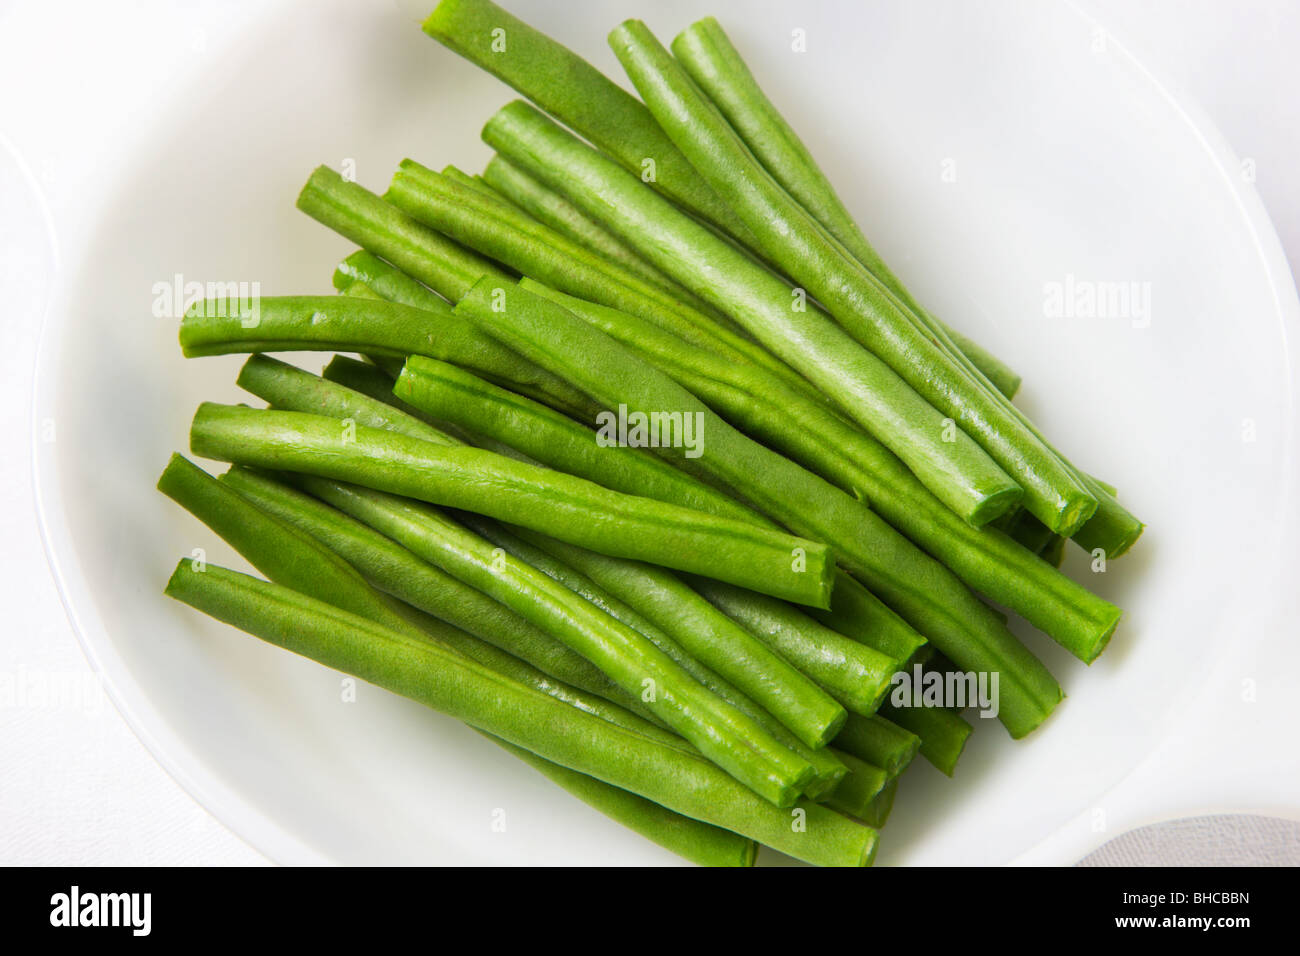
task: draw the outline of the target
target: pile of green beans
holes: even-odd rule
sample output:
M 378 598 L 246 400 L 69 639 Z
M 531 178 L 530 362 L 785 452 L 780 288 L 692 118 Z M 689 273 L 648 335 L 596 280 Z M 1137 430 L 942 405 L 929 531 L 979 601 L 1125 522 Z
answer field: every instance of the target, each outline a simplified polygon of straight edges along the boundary
M 360 247 L 334 268 L 335 294 L 261 297 L 252 309 L 200 300 L 182 316 L 178 338 L 185 357 L 248 354 L 236 382 L 267 408 L 201 403 L 189 429 L 190 452 L 231 466 L 219 477 L 174 454 L 157 487 L 243 556 L 266 580 L 186 559 L 174 567 L 165 594 L 252 635 L 458 718 L 587 805 L 689 861 L 708 866 L 752 866 L 761 845 L 815 865 L 868 865 L 916 756 L 951 778 L 975 725 L 957 710 L 902 693 L 904 674 L 950 671 L 997 675 L 997 718 L 1014 739 L 1037 730 L 1065 696 L 1059 682 L 1009 628 L 1014 613 L 1089 664 L 1108 646 L 1122 612 L 1061 571 L 1067 541 L 1111 559 L 1128 551 L 1144 530 L 1108 485 L 1072 464 L 1013 403 L 1022 376 L 927 309 L 876 251 L 822 169 L 713 17 L 691 24 L 667 48 L 637 19 L 616 26 L 608 39 L 637 96 L 605 77 L 585 59 L 488 0 L 438 0 L 422 30 L 524 95 L 488 118 L 481 136 L 494 153 L 480 175 L 405 159 L 380 194 L 322 165 L 298 193 L 297 208 Z M 335 353 L 319 374 L 266 353 Z

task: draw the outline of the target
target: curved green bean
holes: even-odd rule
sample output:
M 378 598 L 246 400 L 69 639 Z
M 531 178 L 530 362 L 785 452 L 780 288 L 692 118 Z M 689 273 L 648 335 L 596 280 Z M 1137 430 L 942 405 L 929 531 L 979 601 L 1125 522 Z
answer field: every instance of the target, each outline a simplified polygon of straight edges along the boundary
M 427 506 L 368 489 L 309 478 L 302 483 L 308 491 L 400 543 L 409 550 L 535 622 L 600 668 L 624 691 L 639 698 L 656 715 L 724 769 L 779 806 L 790 806 L 814 774 L 810 764 L 772 737 L 761 725 L 712 693 L 640 633 L 613 618 L 526 563 Z
M 205 523 L 275 582 L 392 629 L 443 645 L 506 677 L 657 742 L 697 754 L 685 742 L 605 700 L 564 685 L 509 654 L 431 617 L 418 616 L 375 591 L 352 567 L 323 544 L 263 510 L 182 457 L 175 454 L 159 480 L 159 488 Z M 592 806 L 648 838 L 701 865 L 749 865 L 753 859 L 754 845 L 737 835 L 685 817 L 591 777 L 560 767 L 497 738 L 490 738 Z
M 316 539 L 346 561 L 371 584 L 402 601 L 494 645 L 564 683 L 615 702 L 648 717 L 637 696 L 625 694 L 593 664 L 524 617 L 420 558 L 354 518 L 275 478 L 237 466 L 218 479 L 258 507 Z
M 184 558 L 167 584 L 166 594 L 271 643 L 430 706 L 558 764 L 626 789 L 686 816 L 736 832 L 808 862 L 826 865 L 865 865 L 873 858 L 878 833 L 829 809 L 807 802 L 797 805 L 804 826 L 791 827 L 791 811 L 773 806 L 706 760 L 654 742 L 504 678 L 475 663 L 290 590 L 210 565 L 200 573 Z

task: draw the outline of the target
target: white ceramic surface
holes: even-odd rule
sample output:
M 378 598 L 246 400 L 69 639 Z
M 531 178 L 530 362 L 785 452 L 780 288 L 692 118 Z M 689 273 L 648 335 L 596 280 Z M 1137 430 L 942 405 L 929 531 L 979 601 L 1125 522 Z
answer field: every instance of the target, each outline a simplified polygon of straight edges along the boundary
M 1022 402 L 1071 455 L 1114 483 L 1151 528 L 1136 551 L 1096 577 L 1076 552 L 1067 567 L 1129 611 L 1108 654 L 1087 670 L 1036 634 L 1026 633 L 1071 694 L 1043 731 L 1015 745 L 995 726 L 979 726 L 953 782 L 921 766 L 907 775 L 883 844 L 882 863 L 1070 862 L 1128 825 L 1187 812 L 1254 809 L 1295 816 L 1300 800 L 1296 755 L 1273 736 L 1295 651 L 1288 599 L 1295 577 L 1294 334 L 1300 306 L 1271 228 L 1236 159 L 1208 125 L 1077 10 L 1066 4 L 741 4 L 705 2 L 510 5 L 617 75 L 602 34 L 624 16 L 641 15 L 665 38 L 699 14 L 716 13 L 837 182 L 881 250 L 933 310 L 1007 358 L 1027 378 Z M 354 163 L 358 180 L 379 189 L 402 156 L 475 170 L 488 158 L 476 131 L 507 90 L 425 38 L 390 6 L 328 3 L 306 16 L 275 11 L 216 58 L 224 67 L 180 83 L 105 182 L 97 233 L 69 255 L 43 340 L 33 420 L 57 422 L 58 441 L 34 443 L 39 503 L 52 565 L 88 655 L 128 720 L 167 769 L 218 817 L 272 858 L 287 862 L 671 863 L 671 857 L 600 818 L 459 725 L 368 686 L 354 704 L 340 701 L 340 676 L 207 621 L 158 594 L 176 558 L 202 546 L 211 561 L 233 561 L 228 549 L 152 489 L 200 399 L 236 400 L 237 357 L 182 361 L 172 319 L 153 316 L 154 283 L 172 279 L 260 282 L 264 294 L 328 290 L 330 268 L 349 246 L 293 210 L 293 197 L 313 165 Z M 1044 314 L 1049 283 L 1134 283 L 1150 293 L 1150 315 L 1062 319 Z M 806 30 L 807 53 L 791 51 L 793 29 Z M 506 832 L 492 830 L 496 809 L 506 811 Z

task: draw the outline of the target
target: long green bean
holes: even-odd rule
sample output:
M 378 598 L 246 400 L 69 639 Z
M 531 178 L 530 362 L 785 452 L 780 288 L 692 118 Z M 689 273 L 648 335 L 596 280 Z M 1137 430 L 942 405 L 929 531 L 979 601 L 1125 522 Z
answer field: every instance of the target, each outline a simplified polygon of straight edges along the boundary
M 328 167 L 320 166 L 313 172 L 298 197 L 297 207 L 318 221 L 375 254 L 396 264 L 404 271 L 446 297 L 456 299 L 484 274 L 506 275 L 492 263 L 412 219 L 358 183 L 348 181 Z
M 564 685 L 517 658 L 436 619 L 400 610 L 401 606 L 375 591 L 352 567 L 323 544 L 268 513 L 178 455 L 174 455 L 159 481 L 158 487 L 228 541 L 272 581 L 396 631 L 434 641 L 499 674 L 650 739 L 694 753 L 686 743 L 601 698 Z M 489 737 L 593 807 L 648 838 L 701 865 L 750 865 L 754 852 L 754 844 L 737 835 L 685 817 L 594 778 L 563 768 L 502 740 Z
M 452 365 L 412 356 L 394 388 L 400 397 L 437 419 L 449 420 L 481 437 L 485 435 L 520 450 L 540 462 L 616 490 L 635 493 L 730 518 L 775 527 L 770 520 L 717 489 L 667 465 L 645 449 L 623 446 L 597 448 L 591 430 L 539 403 L 496 386 Z M 811 610 L 821 622 L 899 661 L 908 661 L 926 644 L 925 639 L 853 578 L 839 571 L 832 591 L 831 611 Z
M 746 694 L 685 650 L 675 638 L 556 554 L 572 557 L 566 550 L 554 551 L 560 542 L 535 536 L 526 541 L 520 535 L 523 529 L 509 529 L 496 522 L 473 515 L 464 514 L 458 517 L 468 528 L 570 590 L 611 617 L 642 635 L 709 691 L 764 727 L 776 741 L 792 750 L 812 766 L 815 776 L 804 788 L 805 796 L 818 798 L 831 789 L 843 778 L 846 768 L 830 749 L 809 747 Z M 546 544 L 547 551 L 532 542 L 540 540 Z
M 654 742 L 497 675 L 478 664 L 286 589 L 208 564 L 200 573 L 184 558 L 167 584 L 167 594 L 208 614 L 284 648 L 421 702 L 558 764 L 638 794 L 686 816 L 736 832 L 808 862 L 826 865 L 864 865 L 873 858 L 878 833 L 818 804 L 801 803 L 792 811 L 773 806 L 706 760 Z M 792 816 L 803 824 L 791 827 Z
M 753 242 L 729 210 L 702 181 L 642 103 L 574 53 L 488 0 L 441 0 L 422 26 L 425 33 L 519 91 L 677 202 L 726 231 L 735 230 L 740 239 Z
M 518 168 L 499 156 L 494 156 L 483 170 L 483 180 L 533 218 L 589 250 L 606 258 L 669 293 L 684 299 L 697 308 L 706 308 L 702 302 L 650 264 L 624 243 L 595 223 L 558 195 Z
M 625 585 L 622 591 L 636 593 L 636 603 L 652 602 L 663 613 L 685 614 L 695 601 L 697 613 L 673 631 L 691 653 L 738 685 L 812 746 L 823 746 L 843 722 L 844 711 L 806 678 L 733 625 L 706 602 L 666 571 L 639 563 L 622 561 L 563 545 L 586 558 L 586 568 L 596 568 Z M 355 392 L 278 362 L 256 356 L 249 361 L 259 370 L 252 375 L 241 375 L 241 383 L 268 400 L 278 400 L 279 406 L 300 409 L 326 406 L 334 417 L 356 415 L 359 422 L 419 436 L 422 423 L 378 402 L 390 414 L 375 413 L 361 404 L 368 400 Z M 435 432 L 436 441 L 451 443 L 445 435 Z M 707 612 L 719 619 L 710 623 Z M 383 550 L 372 543 L 371 552 Z M 328 401 L 321 401 L 321 394 L 330 396 Z
M 340 296 L 262 297 L 256 323 L 249 324 L 220 300 L 202 301 L 189 308 L 182 320 L 178 337 L 186 357 L 249 352 L 309 350 L 357 351 L 404 360 L 409 354 L 421 354 L 470 367 L 485 376 L 564 407 L 584 407 L 588 400 L 567 384 L 510 351 L 474 325 L 455 315 L 444 303 L 439 311 L 405 306 L 383 300 Z
M 1073 534 L 1096 509 L 1098 503 L 1057 457 L 1015 416 L 971 378 L 890 292 L 843 248 L 761 167 L 718 110 L 706 99 L 680 66 L 640 21 L 627 21 L 610 34 L 610 44 L 657 120 L 705 179 L 759 238 L 759 248 L 822 303 L 850 335 L 881 358 L 933 406 L 958 423 L 1024 490 L 1024 505 L 1057 533 Z M 658 266 L 681 281 L 682 277 L 658 261 Z M 698 283 L 682 282 L 702 296 Z
M 697 309 L 624 268 L 593 253 L 510 204 L 484 195 L 409 159 L 402 162 L 384 198 L 419 221 L 534 278 L 565 291 L 578 292 L 642 316 L 696 346 L 733 360 L 760 365 L 792 387 L 811 393 L 811 388 L 800 376 L 761 347 Z
M 815 607 L 828 607 L 834 561 L 825 544 L 606 489 L 588 481 L 475 448 L 442 446 L 390 432 L 298 412 L 252 409 L 203 403 L 191 427 L 192 450 L 207 457 L 265 468 L 306 472 L 499 518 L 600 552 L 708 576 Z
M 1019 502 L 1021 490 L 968 436 L 934 408 L 895 371 L 863 347 L 816 306 L 805 301 L 781 279 L 762 268 L 622 170 L 518 100 L 494 114 L 482 133 L 489 145 L 602 222 L 669 275 L 728 314 L 769 349 L 835 401 L 843 411 L 903 459 L 922 482 L 963 518 L 979 526 Z
M 1025 510 L 997 521 L 1017 542 L 995 528 L 974 529 L 936 499 L 888 449 L 821 404 L 808 402 L 754 369 L 742 367 L 690 349 L 669 334 L 632 315 L 562 294 L 523 278 L 520 287 L 548 299 L 597 328 L 664 372 L 738 427 L 854 495 L 864 498 L 874 511 L 956 573 L 966 584 L 1016 611 L 1084 661 L 1091 662 L 1105 648 L 1121 617 L 1121 610 L 1035 558 L 1039 543 L 1029 544 L 1018 530 L 1030 525 L 1049 537 L 1051 533 Z M 893 656 L 905 661 L 909 655 L 900 651 Z
M 832 545 L 841 564 L 965 670 L 1000 673 L 1001 708 L 998 716 L 1014 737 L 1024 736 L 1043 721 L 1062 697 L 1060 687 L 1039 661 L 1016 640 L 996 614 L 974 596 L 942 565 L 920 552 L 860 502 L 738 432 L 664 374 L 645 363 L 603 333 L 549 301 L 514 286 L 504 290 L 485 278 L 455 308 L 478 319 L 529 359 L 570 379 L 596 400 L 638 408 L 673 408 L 702 415 L 709 448 L 697 461 L 714 471 L 720 481 L 792 530 Z
M 756 859 L 757 847 L 753 841 L 724 829 L 683 816 L 653 801 L 552 762 L 489 733 L 488 738 L 591 807 L 683 858 L 702 866 L 717 867 L 751 867 Z
M 714 104 L 764 168 L 817 221 L 915 314 L 923 310 L 870 244 L 805 145 L 760 88 L 753 75 L 716 20 L 710 16 L 691 25 L 673 40 L 672 49 L 676 59 Z M 1009 399 L 1019 387 L 1021 377 L 975 343 L 944 325 L 944 330 L 963 355 Z
M 353 421 L 369 427 L 392 430 L 410 437 L 445 445 L 461 444 L 453 436 L 401 411 L 392 405 L 375 399 L 335 382 L 262 354 L 254 354 L 246 361 L 237 378 L 238 385 L 278 409 L 304 412 Z
M 829 628 L 878 650 L 897 661 L 908 664 L 931 645 L 920 634 L 875 595 L 850 578 L 849 586 L 842 580 L 838 580 L 832 594 L 832 604 L 830 610 L 809 609 L 810 616 Z
M 553 468 L 588 479 L 616 491 L 648 497 L 742 521 L 755 521 L 754 513 L 717 488 L 704 484 L 646 449 L 625 445 L 600 446 L 592 429 L 533 400 L 492 384 L 454 365 L 412 355 L 392 389 L 396 397 L 436 418 L 442 418 L 477 434 L 490 436 Z
M 317 499 L 270 476 L 237 466 L 221 477 L 220 481 L 265 511 L 318 540 L 354 567 L 368 582 L 404 602 L 496 646 L 562 682 L 617 703 L 644 716 L 649 716 L 636 695 L 627 695 L 589 661 L 522 616 L 442 570 L 423 561 L 382 534 Z
M 572 592 L 529 565 L 430 507 L 372 490 L 316 479 L 304 480 L 306 490 L 397 541 L 411 551 L 539 624 L 597 666 L 627 693 L 637 695 L 652 712 L 709 757 L 759 793 L 781 806 L 789 806 L 813 776 L 812 765 L 774 738 L 762 725 L 712 693 L 645 637 L 588 602 L 575 599 Z

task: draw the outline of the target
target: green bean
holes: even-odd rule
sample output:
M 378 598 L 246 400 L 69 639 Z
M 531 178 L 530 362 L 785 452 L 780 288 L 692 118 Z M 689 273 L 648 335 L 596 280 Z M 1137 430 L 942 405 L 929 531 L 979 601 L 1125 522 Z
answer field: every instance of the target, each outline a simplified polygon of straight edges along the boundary
M 618 703 L 644 716 L 650 716 L 634 695 L 626 695 L 594 665 L 525 618 L 445 572 L 421 560 L 380 533 L 303 492 L 269 476 L 235 466 L 219 480 L 262 509 L 316 539 L 344 559 L 370 583 L 402 601 L 502 649 L 561 682 Z
M 496 189 L 486 182 L 484 178 L 468 174 L 452 164 L 448 164 L 441 171 L 442 175 L 446 176 L 467 187 L 477 189 L 485 195 L 501 201 L 509 201 Z
M 157 483 L 157 488 L 204 523 L 271 580 L 307 594 L 330 594 L 330 603 L 393 628 L 409 631 L 411 623 L 396 610 L 396 604 L 371 588 L 344 559 L 319 544 L 315 539 L 274 514 L 266 512 L 179 454 L 173 454 Z
M 397 541 L 409 550 L 535 622 L 596 665 L 627 693 L 636 696 L 657 716 L 729 772 L 778 805 L 789 806 L 813 776 L 812 765 L 777 740 L 757 722 L 711 692 L 652 642 L 590 603 L 575 599 L 573 593 L 541 572 L 430 507 L 365 488 L 304 477 L 301 482 L 304 489 Z
M 679 616 L 685 612 L 691 599 L 720 620 L 710 631 L 706 614 L 700 613 L 678 630 L 679 637 L 688 641 L 687 649 L 726 676 L 739 672 L 742 687 L 752 695 L 759 693 L 759 702 L 780 717 L 793 718 L 796 728 L 815 738 L 803 741 L 814 746 L 824 745 L 843 721 L 844 711 L 808 680 L 733 625 L 731 635 L 726 632 L 731 622 L 662 569 L 574 549 L 587 557 L 588 568 L 594 564 L 622 580 L 643 602 L 651 589 L 657 589 L 660 610 L 670 606 Z M 301 371 L 284 365 L 259 376 L 262 396 L 279 398 L 286 407 L 313 406 L 323 386 L 332 386 L 342 392 L 349 391 Z M 354 393 L 329 403 L 334 418 L 356 413 L 358 394 Z M 400 432 L 410 424 L 390 417 L 385 425 Z M 721 646 L 719 650 L 700 642 L 710 638 Z M 372 542 L 371 552 L 383 550 Z M 831 771 L 843 771 L 832 763 Z M 363 419 L 361 424 L 374 424 Z
M 753 841 L 724 829 L 685 817 L 650 800 L 555 763 L 489 734 L 488 738 L 591 807 L 683 858 L 702 866 L 717 867 L 748 867 L 754 864 L 758 846 Z
M 508 203 L 490 199 L 409 159 L 403 161 L 384 197 L 414 218 L 530 276 L 562 290 L 581 293 L 639 315 L 696 346 L 733 360 L 761 366 L 794 388 L 811 393 L 811 387 L 791 369 L 755 343 L 633 273 L 591 252 Z
M 1053 537 L 1053 533 L 1027 511 L 1019 510 L 999 518 L 996 527 L 1024 549 L 1035 554 Z
M 297 207 L 313 218 L 373 253 L 394 263 L 404 271 L 447 298 L 457 299 L 484 274 L 505 275 L 492 263 L 417 222 L 357 183 L 344 180 L 335 170 L 322 166 L 314 171 L 298 197 Z
M 892 677 L 900 662 L 825 627 L 786 604 L 703 579 L 693 579 L 691 583 L 713 605 L 814 680 L 846 708 L 865 717 L 873 714 L 889 690 Z
M 969 436 L 936 410 L 895 372 L 784 282 L 744 256 L 623 171 L 518 101 L 497 112 L 482 132 L 489 145 L 600 220 L 662 270 L 729 315 L 779 357 L 825 393 L 866 430 L 901 457 L 909 467 L 947 505 L 972 524 L 982 525 L 1018 502 L 1021 491 Z
M 957 713 L 944 707 L 920 706 L 895 707 L 888 701 L 881 706 L 880 716 L 910 731 L 921 739 L 919 754 L 948 777 L 952 777 L 957 762 L 973 729 L 972 725 Z
M 608 408 L 623 402 L 632 408 L 671 408 L 702 415 L 709 450 L 696 461 L 713 470 L 718 480 L 788 528 L 832 545 L 841 564 L 908 622 L 968 671 L 1000 672 L 1001 705 L 999 717 L 1014 737 L 1024 736 L 1045 719 L 1061 698 L 1060 686 L 993 613 L 939 563 L 921 553 L 860 502 L 738 432 L 664 374 L 637 358 L 602 332 L 550 302 L 515 286 L 503 290 L 485 278 L 456 306 L 457 311 L 477 318 L 533 362 L 564 376 Z
M 386 627 L 431 639 L 516 680 L 619 724 L 686 747 L 685 742 L 651 725 L 610 701 L 612 684 L 587 661 L 577 658 L 582 667 L 562 667 L 583 678 L 592 675 L 587 687 L 569 685 L 512 653 L 520 645 L 513 626 L 507 627 L 508 639 L 482 640 L 455 625 L 468 617 L 457 607 L 454 614 L 424 614 L 374 589 L 353 564 L 294 515 L 285 516 L 282 508 L 263 508 L 267 495 L 247 496 L 240 484 L 216 480 L 181 456 L 173 455 L 157 486 L 220 535 L 271 580 L 370 619 Z M 420 595 L 422 604 L 442 613 L 450 602 L 444 596 L 448 587 L 433 574 L 416 575 L 428 590 Z M 479 632 L 501 620 L 503 615 L 489 610 L 484 616 L 468 620 Z M 368 566 L 385 560 L 383 545 L 360 561 Z M 326 522 L 334 531 L 346 517 L 338 513 Z M 462 599 L 467 588 L 454 581 Z M 360 550 L 374 547 L 362 537 Z M 545 654 L 548 660 L 559 655 Z
M 859 817 L 863 823 L 878 829 L 885 825 L 894 805 L 900 778 L 895 777 L 890 779 L 886 785 Z
M 601 552 L 706 575 L 813 606 L 828 606 L 834 563 L 824 544 L 631 495 L 614 492 L 590 482 L 475 448 L 441 446 L 385 431 L 302 413 L 202 404 L 190 429 L 192 449 L 205 457 L 271 469 L 306 472 L 499 518 Z
M 1057 533 L 1072 534 L 1096 510 L 1097 501 L 1047 447 L 1015 416 L 971 378 L 913 317 L 902 303 L 817 224 L 761 166 L 715 108 L 641 22 L 627 21 L 610 34 L 610 44 L 653 114 L 704 178 L 759 238 L 759 248 L 822 303 L 851 336 L 882 359 L 939 411 L 956 421 L 1024 490 L 1024 505 Z M 655 262 L 673 277 L 683 279 L 661 262 Z M 682 283 L 703 296 L 698 284 Z
M 159 481 L 159 488 L 224 538 L 273 581 L 394 630 L 430 640 L 515 681 L 663 744 L 697 754 L 688 744 L 606 701 L 560 683 L 516 658 L 436 619 L 423 616 L 386 599 L 329 548 L 269 514 L 180 456 L 174 454 Z M 737 835 L 685 817 L 597 779 L 564 768 L 495 737 L 489 737 L 594 808 L 657 843 L 703 865 L 750 865 L 755 845 Z
M 465 443 L 464 434 L 457 426 L 428 415 L 421 410 L 397 398 L 393 393 L 395 379 L 375 365 L 343 355 L 335 355 L 321 371 L 322 378 L 390 406 L 409 417 L 425 424 L 455 440 Z
M 1068 540 L 1056 534 L 1038 553 L 1041 558 L 1053 567 L 1060 567 L 1063 559 L 1065 542 Z
M 331 381 L 265 355 L 253 354 L 245 363 L 237 379 L 238 385 L 278 409 L 305 412 L 353 421 L 373 428 L 388 429 L 414 438 L 445 445 L 461 444 L 458 440 L 446 433 L 385 403 Z
M 859 818 L 871 812 L 873 802 L 888 785 L 893 778 L 884 770 L 850 755 L 842 754 L 841 758 L 849 768 L 849 772 L 836 788 L 824 801 L 826 805 L 840 812 Z
M 697 754 L 684 742 L 609 702 L 567 686 L 505 652 L 436 619 L 406 609 L 377 592 L 346 562 L 317 540 L 268 513 L 178 455 L 174 455 L 159 481 L 159 488 L 208 525 L 275 582 L 399 632 L 434 641 L 506 677 L 657 742 Z M 744 865 L 753 857 L 753 845 L 735 834 L 689 819 L 598 780 L 558 766 L 496 738 L 489 737 L 592 806 L 630 828 L 693 861 L 708 865 Z
M 336 354 L 322 371 L 321 377 L 343 385 L 379 401 L 390 405 L 414 419 L 428 424 L 454 438 L 460 443 L 479 447 L 533 464 L 538 462 L 502 443 L 481 434 L 472 434 L 446 421 L 440 421 L 393 395 L 396 378 L 377 366 Z M 435 361 L 421 357 L 417 357 L 424 361 Z
M 922 744 L 918 736 L 877 714 L 869 718 L 851 714 L 834 742 L 836 748 L 883 769 L 892 775 L 900 774 L 911 762 Z
M 1113 493 L 1108 491 L 1102 483 L 1085 474 L 1081 476 L 1086 486 L 1098 497 L 1099 505 L 1097 512 L 1071 538 L 1086 551 L 1093 552 L 1099 549 L 1109 558 L 1116 558 L 1126 553 L 1143 533 L 1145 525 L 1116 500 Z
M 438 312 L 404 306 L 376 299 L 335 296 L 262 297 L 254 325 L 232 312 L 221 299 L 195 303 L 182 318 L 179 336 L 184 355 L 191 357 L 246 352 L 309 350 L 358 351 L 400 359 L 415 353 L 465 365 L 492 379 L 509 383 L 518 390 L 571 407 L 585 404 L 587 399 L 566 384 L 516 355 L 475 326 L 455 315 L 445 303 Z
M 954 355 L 1008 399 L 1016 394 L 1021 378 L 971 340 L 938 321 L 919 305 L 871 248 L 806 148 L 764 95 L 716 21 L 709 17 L 690 27 L 674 41 L 673 48 L 679 61 L 713 100 L 766 168 L 841 243 L 942 340 L 946 337 Z M 1087 551 L 1099 546 L 1111 556 L 1123 554 L 1141 534 L 1142 524 L 1114 500 L 1115 491 L 1061 460 L 1099 501 L 1098 510 L 1074 535 Z M 1007 405 L 1048 448 L 1060 456 L 1023 415 Z
M 562 198 L 501 157 L 495 155 L 484 169 L 483 180 L 533 218 L 583 247 L 617 264 L 640 278 L 670 294 L 680 297 L 702 312 L 705 304 L 674 282 L 621 241 L 595 223 Z
M 1033 557 L 1037 546 L 1026 551 L 997 529 L 975 529 L 936 499 L 888 449 L 821 404 L 808 402 L 754 369 L 742 367 L 690 349 L 673 336 L 634 316 L 562 294 L 523 278 L 520 287 L 548 299 L 607 334 L 675 380 L 738 427 L 850 493 L 863 498 L 877 513 L 957 574 L 966 584 L 1016 611 L 1084 661 L 1091 662 L 1104 649 L 1123 614 L 1121 610 Z M 996 523 L 1010 531 L 1028 523 L 1046 536 L 1051 534 L 1026 511 L 1019 510 L 1014 518 L 1000 517 Z M 897 660 L 906 661 L 917 648 L 885 647 Z M 848 633 L 857 640 L 863 623 Z
M 925 638 L 870 591 L 850 579 L 852 586 L 845 586 L 845 582 L 838 579 L 832 594 L 832 604 L 830 610 L 809 609 L 809 615 L 827 627 L 875 649 L 904 664 L 913 660 L 918 653 L 929 646 Z
M 345 258 L 336 268 L 333 279 L 336 290 L 346 293 L 354 284 L 361 284 L 372 294 L 389 301 L 441 314 L 449 307 L 447 301 L 405 272 L 368 251 L 363 248 Z
M 767 97 L 717 21 L 710 16 L 691 25 L 673 40 L 672 49 L 677 61 L 714 104 L 767 172 L 821 225 L 917 316 L 925 312 L 869 243 L 805 145 Z M 978 345 L 944 325 L 944 331 L 961 353 L 1010 399 L 1020 385 L 1020 377 Z M 939 322 L 926 312 L 926 319 Z
M 808 862 L 824 865 L 864 865 L 873 858 L 877 832 L 824 807 L 804 802 L 792 811 L 774 807 L 706 760 L 654 742 L 497 675 L 474 662 L 286 589 L 208 564 L 200 573 L 184 558 L 167 584 L 166 594 L 271 643 L 418 701 L 551 761 L 639 795 L 689 817 L 736 832 Z M 792 815 L 804 825 L 791 827 Z
M 486 435 L 520 450 L 540 462 L 616 490 L 633 493 L 731 518 L 776 528 L 770 520 L 717 489 L 671 467 L 645 449 L 622 446 L 597 449 L 590 429 L 532 400 L 493 385 L 457 367 L 412 356 L 394 388 L 398 394 L 436 419 L 446 419 L 480 437 Z M 812 611 L 821 622 L 900 661 L 910 660 L 926 640 L 855 580 L 842 572 L 837 572 L 830 612 Z
M 735 231 L 743 241 L 753 242 L 743 227 L 738 227 L 734 215 L 702 181 L 685 158 L 664 133 L 644 105 L 574 53 L 488 0 L 441 0 L 423 25 L 424 32 L 520 92 L 658 189 L 724 231 Z
M 496 522 L 473 515 L 460 515 L 461 521 L 473 531 L 570 590 L 611 617 L 642 635 L 708 690 L 764 727 L 773 738 L 799 755 L 813 767 L 815 776 L 804 788 L 805 795 L 815 799 L 832 789 L 845 774 L 846 768 L 829 749 L 808 746 L 746 694 L 692 655 L 672 636 L 623 601 L 613 595 L 566 561 L 573 556 L 559 541 L 528 533 L 525 529 L 504 527 Z
M 815 748 L 824 746 L 839 730 L 846 717 L 845 709 L 808 677 L 800 662 L 791 662 L 722 613 L 673 573 L 638 562 L 623 561 L 521 531 L 520 536 L 581 573 L 669 635 L 684 651 L 744 693 L 791 731 L 805 745 Z M 854 644 L 860 651 L 870 653 L 870 649 Z
M 1017 394 L 1022 383 L 1022 377 L 1009 366 L 978 343 L 945 323 L 942 323 L 947 335 L 963 356 L 1004 396 L 1009 400 Z
M 741 521 L 754 521 L 754 513 L 721 491 L 699 481 L 644 448 L 617 445 L 601 448 L 592 429 L 528 398 L 492 384 L 456 366 L 415 356 L 409 358 L 393 389 L 396 397 L 427 413 L 475 433 L 494 438 L 551 467 L 628 494 L 635 494 Z

